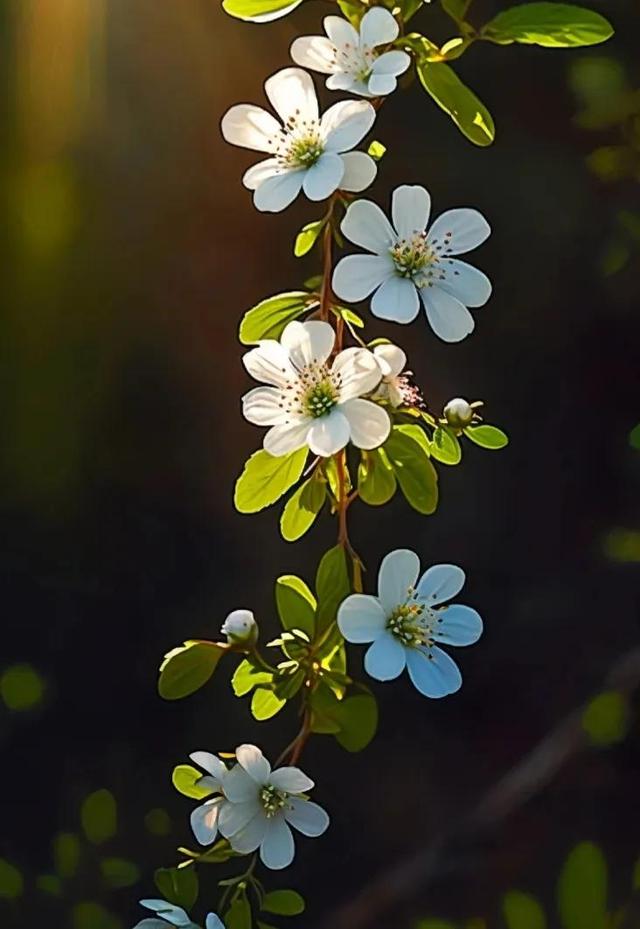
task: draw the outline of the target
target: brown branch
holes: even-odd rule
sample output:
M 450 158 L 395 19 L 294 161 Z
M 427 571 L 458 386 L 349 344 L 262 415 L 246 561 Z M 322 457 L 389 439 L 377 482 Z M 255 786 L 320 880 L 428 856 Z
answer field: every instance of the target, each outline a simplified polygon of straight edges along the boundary
M 382 925 L 381 916 L 387 911 L 412 897 L 419 886 L 421 895 L 441 870 L 443 855 L 455 842 L 458 849 L 466 843 L 470 845 L 491 833 L 512 814 L 546 787 L 569 761 L 590 745 L 582 723 L 584 704 L 569 714 L 483 796 L 472 810 L 434 837 L 425 847 L 395 863 L 390 869 L 379 874 L 347 904 L 330 912 L 321 924 L 321 929 L 361 929 L 365 927 Z M 629 698 L 640 685 L 640 649 L 636 649 L 617 661 L 610 670 L 605 680 L 604 689 L 614 689 Z

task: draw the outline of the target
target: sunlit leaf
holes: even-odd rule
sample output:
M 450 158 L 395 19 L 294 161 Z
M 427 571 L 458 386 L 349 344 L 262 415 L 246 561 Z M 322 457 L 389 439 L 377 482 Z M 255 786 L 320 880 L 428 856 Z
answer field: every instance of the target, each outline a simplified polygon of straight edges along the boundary
M 501 12 L 485 26 L 481 33 L 482 37 L 499 44 L 509 44 L 513 42 L 551 47 L 585 46 L 598 44 L 610 38 L 613 33 L 612 25 L 600 14 L 592 10 L 573 5 L 552 2 L 537 2 L 518 5 Z
M 308 453 L 306 446 L 287 455 L 275 457 L 262 449 L 251 455 L 235 485 L 234 502 L 237 510 L 242 513 L 254 513 L 275 502 L 297 482 L 303 472 Z
M 299 629 L 305 632 L 311 640 L 314 634 L 315 628 L 316 599 L 303 580 L 294 575 L 282 575 L 276 581 L 275 590 L 276 604 L 282 627 L 286 630 Z
M 451 465 L 455 465 L 459 463 L 461 459 L 461 449 L 457 438 L 450 429 L 439 425 L 434 431 L 430 447 L 431 456 L 443 464 Z
M 516 890 L 512 890 L 505 894 L 502 905 L 504 917 L 508 929 L 546 929 L 547 924 L 544 912 L 537 900 L 530 895 Z
M 558 884 L 558 907 L 564 929 L 607 929 L 607 869 L 606 862 L 598 846 L 589 842 L 583 842 L 576 846 L 570 853 L 563 867 Z
M 297 8 L 303 0 L 296 0 L 292 3 L 288 0 L 223 0 L 223 9 L 230 15 L 241 20 L 259 23 L 269 22 L 284 17 Z
M 297 257 L 302 257 L 312 249 L 323 229 L 325 224 L 325 220 L 319 220 L 305 225 L 298 234 L 295 240 L 294 249 L 294 255 Z
M 203 777 L 203 772 L 190 765 L 184 764 L 175 767 L 172 773 L 172 783 L 176 790 L 185 796 L 195 799 L 204 799 L 210 796 L 213 792 L 210 788 L 199 786 L 197 782 Z
M 627 702 L 623 695 L 616 691 L 608 691 L 599 694 L 590 701 L 583 714 L 582 723 L 591 743 L 597 747 L 606 747 L 617 743 L 623 740 L 628 732 L 629 716 Z
M 500 428 L 486 424 L 475 426 L 469 426 L 464 429 L 464 435 L 477 445 L 486 449 L 496 450 L 505 447 L 508 443 L 508 436 Z
M 313 524 L 326 499 L 326 486 L 324 481 L 312 476 L 296 489 L 285 505 L 280 521 L 281 534 L 286 541 L 294 542 L 303 536 Z
M 392 467 L 403 494 L 413 508 L 426 515 L 433 513 L 437 506 L 438 496 L 437 475 L 422 442 L 417 441 L 409 434 L 403 431 L 403 427 L 394 427 L 389 438 L 383 447 Z
M 335 736 L 340 745 L 348 751 L 355 752 L 363 750 L 373 738 L 377 730 L 378 718 L 378 712 L 376 700 L 371 694 L 358 694 L 346 698 L 340 702 L 337 712 L 336 718 L 340 728 Z
M 317 632 L 322 632 L 335 619 L 338 607 L 342 601 L 351 591 L 345 551 L 343 547 L 339 545 L 326 552 L 323 556 L 319 564 L 316 576 L 316 592 L 318 604 L 317 611 Z
M 117 833 L 117 807 L 115 799 L 112 793 L 104 788 L 89 794 L 82 803 L 81 812 L 81 819 L 82 827 L 87 839 L 94 844 L 100 845 L 112 838 Z
M 448 113 L 461 131 L 470 141 L 479 146 L 489 145 L 495 139 L 495 126 L 490 113 L 478 98 L 460 79 L 450 66 L 442 62 L 430 62 L 423 58 L 417 62 L 417 71 L 421 84 L 442 110 Z
M 251 712 L 255 719 L 262 721 L 269 719 L 276 715 L 283 707 L 287 703 L 286 699 L 279 696 L 272 690 L 262 687 L 257 687 L 253 694 L 251 702 Z
M 203 686 L 211 677 L 220 659 L 224 653 L 224 649 L 218 644 L 213 642 L 190 640 L 166 654 L 160 668 L 158 683 L 158 691 L 161 697 L 168 700 L 181 699 L 193 693 Z
M 269 683 L 273 680 L 273 675 L 269 672 L 261 669 L 257 667 L 245 658 L 237 667 L 234 673 L 231 681 L 233 690 L 236 696 L 241 697 L 251 692 L 253 688 L 260 684 Z
M 382 143 L 374 139 L 370 144 L 367 151 L 370 157 L 376 161 L 380 161 L 384 156 L 388 148 Z
M 278 339 L 287 324 L 303 315 L 309 308 L 309 294 L 304 291 L 297 291 L 280 294 L 262 301 L 254 307 L 246 312 L 240 324 L 239 335 L 240 342 L 245 345 L 254 344 L 263 339 Z
M 396 478 L 392 467 L 383 449 L 376 449 L 369 451 L 362 451 L 358 472 L 358 493 L 364 503 L 375 506 L 387 503 L 394 496 L 396 489 Z
M 286 889 L 272 891 L 266 894 L 262 902 L 261 910 L 277 915 L 292 916 L 301 914 L 305 908 L 305 900 L 297 891 Z
M 198 875 L 195 866 L 181 868 L 161 868 L 156 870 L 154 874 L 154 882 L 161 896 L 169 902 L 188 911 L 192 908 L 198 899 L 199 889 Z

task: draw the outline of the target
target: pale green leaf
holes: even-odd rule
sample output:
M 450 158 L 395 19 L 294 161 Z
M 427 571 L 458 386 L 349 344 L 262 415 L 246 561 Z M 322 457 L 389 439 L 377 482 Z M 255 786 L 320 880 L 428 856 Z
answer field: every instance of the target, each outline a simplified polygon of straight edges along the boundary
M 442 110 L 448 113 L 461 131 L 470 141 L 479 146 L 488 146 L 495 139 L 495 126 L 490 113 L 478 98 L 460 79 L 450 66 L 441 62 L 430 62 L 423 58 L 417 62 L 417 71 L 421 84 Z
M 464 429 L 464 435 L 477 445 L 486 449 L 496 450 L 505 447 L 508 443 L 508 437 L 500 428 L 486 424 L 475 426 L 469 426 Z
M 246 312 L 240 324 L 239 335 L 240 342 L 245 345 L 254 344 L 263 339 L 278 339 L 287 324 L 303 315 L 309 308 L 309 294 L 305 291 L 297 291 L 280 294 L 262 301 L 254 307 Z
M 276 581 L 275 591 L 276 605 L 282 626 L 285 630 L 300 629 L 308 635 L 309 639 L 313 638 L 315 631 L 316 599 L 303 580 L 294 575 L 282 575 Z
M 308 450 L 306 446 L 285 456 L 275 457 L 263 450 L 256 451 L 247 461 L 243 471 L 235 484 L 234 502 L 237 510 L 242 513 L 254 513 L 275 502 L 300 479 L 307 458 Z
M 612 36 L 613 29 L 610 23 L 600 14 L 592 10 L 569 4 L 546 2 L 524 3 L 501 12 L 485 26 L 481 33 L 481 37 L 499 44 L 510 44 L 514 42 L 525 44 L 534 44 L 547 47 L 565 47 L 588 46 L 602 43 Z
M 297 8 L 302 0 L 263 0 L 223 0 L 223 9 L 230 15 L 241 20 L 255 22 L 269 22 L 284 17 Z
M 161 697 L 168 700 L 180 699 L 189 695 L 201 688 L 211 677 L 224 651 L 223 647 L 213 642 L 191 640 L 167 653 L 160 667 L 160 673 L 158 681 L 158 691 Z
M 313 524 L 323 505 L 326 497 L 326 486 L 324 482 L 313 475 L 296 489 L 285 505 L 280 521 L 281 534 L 286 541 L 295 541 L 302 537 Z
M 337 545 L 324 554 L 319 564 L 316 576 L 316 594 L 318 603 L 317 612 L 317 633 L 322 632 L 335 620 L 338 608 L 342 601 L 351 591 L 345 551 L 342 546 Z
M 380 161 L 383 157 L 387 151 L 387 147 L 382 143 L 374 139 L 370 144 L 367 151 L 370 157 L 376 161 Z
M 383 448 L 393 468 L 403 494 L 412 507 L 421 513 L 428 515 L 434 512 L 437 506 L 438 496 L 437 474 L 423 445 L 396 426 Z
M 598 846 L 589 842 L 583 842 L 576 846 L 570 853 L 563 867 L 558 884 L 558 906 L 564 929 L 607 929 L 607 869 L 606 862 Z
M 263 687 L 259 687 L 254 690 L 251 702 L 251 712 L 255 719 L 259 721 L 263 721 L 271 718 L 277 714 L 283 707 L 287 703 L 286 699 L 279 696 L 272 690 Z
M 241 697 L 247 694 L 260 684 L 271 683 L 273 676 L 270 672 L 261 669 L 253 665 L 248 659 L 244 659 L 237 667 L 232 677 L 231 683 L 235 695 Z
M 198 786 L 197 782 L 203 778 L 203 772 L 190 765 L 184 764 L 175 767 L 172 773 L 172 783 L 176 790 L 185 796 L 195 799 L 204 799 L 211 796 L 212 792 L 211 788 Z
M 270 891 L 266 894 L 262 902 L 261 909 L 272 914 L 288 916 L 295 916 L 304 912 L 305 906 L 304 898 L 297 891 L 286 889 Z
M 443 464 L 454 465 L 459 463 L 461 459 L 461 449 L 457 437 L 446 427 L 438 426 L 434 431 L 430 447 L 431 456 Z
M 368 451 L 361 451 L 361 458 L 358 470 L 358 493 L 364 503 L 375 506 L 385 504 L 394 496 L 396 489 L 396 480 L 393 469 L 383 449 L 379 448 Z
M 319 220 L 305 225 L 298 234 L 295 240 L 294 249 L 294 255 L 297 257 L 302 257 L 312 249 L 323 229 L 325 224 L 325 220 Z

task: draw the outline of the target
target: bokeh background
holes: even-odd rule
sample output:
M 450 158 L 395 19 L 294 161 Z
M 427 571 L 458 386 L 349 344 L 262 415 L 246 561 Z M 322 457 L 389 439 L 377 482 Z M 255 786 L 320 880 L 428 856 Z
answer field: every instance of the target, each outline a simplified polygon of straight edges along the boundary
M 142 916 L 135 901 L 153 891 L 153 868 L 177 863 L 176 846 L 190 843 L 187 817 L 192 804 L 171 788 L 169 771 L 195 748 L 230 749 L 239 741 L 257 741 L 273 756 L 290 737 L 296 720 L 287 713 L 259 725 L 231 694 L 224 664 L 210 685 L 183 703 L 164 704 L 155 692 L 157 666 L 164 651 L 190 637 L 212 637 L 230 608 L 254 608 L 267 638 L 276 631 L 272 580 L 292 571 L 310 580 L 335 531 L 329 518 L 293 547 L 279 539 L 276 508 L 251 517 L 233 512 L 232 483 L 260 434 L 240 418 L 239 397 L 248 385 L 235 335 L 241 314 L 264 296 L 294 288 L 317 270 L 314 256 L 295 260 L 290 245 L 298 227 L 320 214 L 305 200 L 278 216 L 257 215 L 239 180 L 252 155 L 225 146 L 217 129 L 222 114 L 234 101 L 262 101 L 262 79 L 285 64 L 293 36 L 316 31 L 326 8 L 313 0 L 288 19 L 260 28 L 232 20 L 211 0 L 21 0 L 2 7 L 2 58 L 9 88 L 1 153 L 8 229 L 2 259 L 7 276 L 2 324 L 2 645 L 0 661 L 0 746 L 2 750 L 0 923 L 4 929 L 126 929 Z M 637 7 L 627 0 L 595 4 L 615 23 L 617 36 L 602 48 L 573 51 L 477 45 L 455 65 L 497 119 L 497 142 L 485 151 L 472 146 L 416 85 L 381 110 L 374 135 L 389 147 L 371 195 L 384 204 L 397 183 L 425 183 L 437 210 L 474 205 L 489 217 L 494 233 L 473 259 L 495 281 L 494 297 L 478 314 L 474 337 L 454 347 L 437 342 L 422 319 L 403 331 L 375 323 L 370 332 L 401 340 L 433 410 L 455 395 L 484 399 L 487 419 L 507 429 L 512 444 L 499 454 L 468 446 L 459 468 L 440 468 L 441 506 L 433 517 L 420 517 L 400 499 L 380 510 L 352 507 L 352 537 L 369 566 L 369 588 L 383 554 L 410 544 L 426 562 L 453 561 L 468 571 L 464 598 L 484 615 L 487 630 L 480 644 L 459 655 L 465 681 L 461 693 L 440 703 L 421 699 L 405 680 L 376 687 L 382 713 L 378 738 L 362 755 L 348 756 L 327 736 L 312 741 L 303 764 L 318 782 L 317 798 L 332 811 L 333 827 L 321 842 L 302 841 L 294 867 L 273 886 L 295 886 L 309 898 L 305 925 L 316 926 L 467 809 L 565 715 L 601 689 L 609 666 L 638 646 L 640 531 L 640 453 L 628 436 L 639 418 L 638 117 Z M 624 741 L 574 758 L 550 785 L 428 884 L 418 881 L 394 908 L 366 925 L 402 929 L 420 917 L 481 918 L 498 927 L 500 894 L 511 885 L 530 889 L 552 908 L 556 875 L 570 847 L 583 838 L 600 843 L 610 864 L 612 901 L 625 901 L 640 843 L 637 795 L 640 745 L 633 715 Z M 79 866 L 61 866 L 60 833 L 82 836 L 81 805 L 96 790 L 108 790 L 117 802 L 117 831 L 103 846 L 82 838 Z M 438 42 L 454 33 L 435 3 L 419 12 L 414 24 Z M 136 863 L 137 872 L 105 880 L 104 856 Z M 481 24 L 500 6 L 476 0 L 471 19 Z M 611 145 L 626 148 L 623 156 L 590 154 Z

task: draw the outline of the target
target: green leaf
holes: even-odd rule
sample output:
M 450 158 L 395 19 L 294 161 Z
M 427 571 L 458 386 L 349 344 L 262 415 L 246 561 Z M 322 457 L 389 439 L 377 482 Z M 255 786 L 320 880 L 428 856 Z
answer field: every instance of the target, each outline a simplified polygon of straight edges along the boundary
M 463 431 L 465 436 L 477 445 L 486 449 L 496 450 L 505 447 L 508 443 L 508 436 L 501 430 L 494 426 L 483 424 L 484 425 L 466 427 Z
M 466 14 L 467 8 L 469 4 L 469 0 L 441 0 L 442 7 L 449 17 L 457 23 L 463 22 Z
M 335 620 L 338 608 L 343 599 L 349 594 L 351 590 L 345 551 L 342 546 L 338 545 L 324 553 L 318 567 L 315 586 L 318 603 L 317 612 L 317 632 L 321 633 Z
M 420 426 L 416 424 L 402 424 L 394 427 L 396 434 L 407 436 L 419 444 L 428 457 L 431 455 L 431 445 L 425 430 Z
M 235 696 L 241 697 L 252 691 L 257 685 L 272 682 L 274 676 L 270 672 L 262 670 L 251 663 L 248 659 L 244 659 L 237 667 L 233 675 L 231 682 Z
M 235 485 L 234 502 L 237 510 L 242 513 L 254 513 L 275 502 L 298 481 L 303 471 L 309 450 L 306 446 L 285 456 L 274 457 L 262 449 L 251 455 Z
M 577 845 L 570 853 L 561 872 L 558 887 L 558 906 L 564 929 L 607 929 L 607 871 L 606 862 L 598 846 L 589 842 L 584 842 Z
M 358 2 L 358 0 L 337 0 L 337 5 L 343 14 L 354 27 L 358 28 L 361 20 L 368 8 L 362 3 Z
M 105 881 L 110 887 L 117 888 L 123 888 L 132 886 L 140 880 L 140 871 L 135 863 L 125 859 L 113 857 L 104 859 L 100 863 L 100 867 L 102 875 Z
M 183 764 L 175 767 L 172 773 L 172 783 L 176 790 L 185 796 L 194 799 L 203 799 L 210 796 L 213 792 L 211 788 L 198 786 L 197 782 L 203 778 L 203 773 L 191 765 Z
M 255 22 L 269 22 L 287 15 L 299 6 L 302 0 L 263 0 L 223 0 L 223 9 L 230 15 L 241 20 Z
M 459 78 L 450 66 L 441 62 L 430 62 L 422 58 L 417 61 L 417 71 L 421 84 L 442 110 L 448 113 L 461 131 L 470 141 L 479 146 L 488 146 L 495 139 L 495 126 L 490 113 L 478 98 Z
M 107 841 L 115 835 L 117 830 L 117 808 L 115 799 L 109 790 L 101 789 L 89 794 L 82 803 L 81 812 L 81 819 L 82 827 L 87 838 L 91 842 L 98 845 Z
M 224 651 L 218 643 L 190 640 L 166 654 L 160 668 L 158 683 L 158 691 L 161 697 L 168 700 L 181 699 L 193 693 L 203 686 L 211 677 Z
M 393 468 L 403 494 L 412 507 L 421 513 L 428 515 L 434 512 L 437 506 L 438 498 L 437 474 L 423 445 L 405 432 L 401 431 L 403 427 L 394 427 L 391 435 L 383 447 Z
M 514 42 L 525 44 L 534 44 L 546 47 L 565 47 L 588 46 L 602 43 L 612 36 L 613 29 L 610 23 L 597 12 L 574 5 L 546 2 L 537 2 L 515 6 L 501 12 L 484 27 L 480 36 L 498 44 L 510 44 Z
M 325 224 L 325 220 L 319 220 L 305 225 L 297 235 L 294 246 L 294 255 L 297 257 L 302 257 L 312 249 L 323 229 Z
M 375 161 L 380 161 L 384 156 L 387 150 L 386 146 L 382 143 L 374 139 L 370 144 L 368 148 L 367 152 L 371 158 Z
M 257 687 L 253 694 L 251 702 L 251 712 L 255 719 L 259 721 L 263 721 L 271 718 L 279 712 L 287 702 L 286 698 L 279 697 L 273 690 L 262 687 Z
M 348 327 L 364 328 L 365 323 L 361 316 L 351 309 L 337 305 L 333 305 L 332 310 L 337 317 L 344 320 Z
M 262 301 L 246 312 L 240 324 L 239 335 L 240 342 L 245 345 L 254 344 L 263 339 L 278 339 L 287 324 L 301 316 L 310 308 L 309 295 L 306 291 L 295 291 L 281 294 Z
M 198 898 L 199 890 L 199 880 L 194 866 L 182 868 L 161 868 L 156 870 L 154 874 L 154 882 L 162 897 L 176 906 L 189 910 L 193 907 Z
M 296 891 L 287 889 L 275 890 L 266 894 L 263 900 L 261 910 L 277 915 L 292 916 L 301 914 L 305 908 L 305 902 L 303 897 Z
M 396 489 L 396 479 L 391 465 L 383 449 L 375 449 L 370 451 L 362 451 L 360 463 L 358 469 L 358 493 L 364 503 L 375 506 L 385 504 L 394 496 Z
M 224 915 L 224 922 L 227 929 L 251 929 L 252 924 L 251 909 L 250 904 L 244 894 L 235 899 Z
M 53 839 L 53 859 L 55 871 L 59 877 L 67 879 L 73 877 L 77 870 L 80 857 L 80 841 L 76 835 L 69 833 L 60 833 Z
M 616 691 L 608 691 L 599 694 L 592 699 L 587 706 L 582 717 L 582 724 L 592 744 L 597 747 L 607 747 L 622 741 L 628 732 L 629 716 L 627 702 L 623 695 Z
M 512 890 L 506 893 L 503 899 L 503 913 L 508 929 L 546 929 L 546 919 L 543 909 L 534 897 L 516 890 Z
M 430 446 L 430 450 L 432 457 L 444 464 L 451 465 L 455 465 L 459 463 L 461 459 L 461 449 L 457 437 L 446 427 L 438 426 L 434 431 Z
M 282 626 L 285 630 L 300 629 L 312 639 L 315 631 L 316 599 L 303 580 L 294 575 L 283 575 L 276 580 L 275 595 L 278 613 Z
M 312 711 L 312 718 L 311 729 L 313 733 L 334 735 L 339 732 L 341 727 L 337 717 L 340 704 L 340 699 L 331 686 L 329 681 L 323 679 L 311 693 L 309 699 L 309 704 Z
M 13 865 L 5 859 L 0 858 L 0 899 L 16 899 L 22 895 L 24 887 L 24 882 L 21 872 Z
M 280 522 L 281 533 L 284 539 L 291 542 L 295 541 L 303 536 L 313 524 L 323 505 L 326 497 L 326 486 L 323 480 L 313 476 L 296 489 L 285 505 Z
M 358 752 L 364 749 L 373 738 L 376 732 L 378 723 L 378 712 L 376 700 L 371 694 L 358 694 L 347 698 L 340 702 L 337 714 L 337 720 L 341 728 L 335 735 L 336 739 L 343 748 L 351 752 Z

